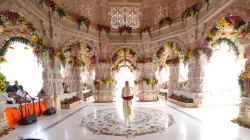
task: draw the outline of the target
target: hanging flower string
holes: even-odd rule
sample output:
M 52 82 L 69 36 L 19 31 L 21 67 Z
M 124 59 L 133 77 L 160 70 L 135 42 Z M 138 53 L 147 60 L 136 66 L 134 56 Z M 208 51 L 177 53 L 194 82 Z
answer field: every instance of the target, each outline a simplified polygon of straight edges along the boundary
M 143 28 L 139 28 L 138 27 L 137 32 L 140 36 L 143 32 L 144 33 L 148 32 L 150 35 L 152 28 L 150 26 Z
M 168 16 L 159 21 L 159 23 L 158 23 L 161 28 L 162 26 L 168 24 L 170 27 L 172 25 L 173 21 L 171 17 Z
M 125 31 L 129 33 L 127 34 L 131 34 L 132 30 L 132 27 L 130 27 L 126 25 L 122 26 L 118 28 L 120 35 Z
M 185 10 L 182 14 L 182 21 L 185 22 L 187 18 L 191 17 L 192 15 L 194 17 L 197 13 L 198 15 L 199 10 L 200 10 L 198 6 L 198 3 L 195 4 Z
M 209 0 L 205 0 L 205 2 L 207 5 L 207 11 L 210 5 L 210 1 Z
M 97 24 L 97 28 L 100 33 L 101 33 L 102 29 L 103 30 L 109 35 L 111 28 L 110 26 Z

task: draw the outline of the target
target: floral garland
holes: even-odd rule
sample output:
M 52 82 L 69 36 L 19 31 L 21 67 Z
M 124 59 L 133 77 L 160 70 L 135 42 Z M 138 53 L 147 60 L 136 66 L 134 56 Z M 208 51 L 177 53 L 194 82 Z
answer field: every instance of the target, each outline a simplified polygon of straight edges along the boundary
M 128 25 L 124 25 L 118 28 L 120 35 L 125 31 L 129 32 L 127 33 L 130 34 L 131 34 L 132 30 L 132 27 L 126 26 Z
M 179 85 L 182 87 L 186 85 L 187 84 L 187 80 L 183 80 L 185 81 L 179 81 Z
M 150 34 L 152 29 L 151 28 L 150 26 L 143 28 L 139 28 L 138 27 L 137 32 L 140 36 L 142 33 L 148 32 Z
M 239 33 L 243 36 L 245 36 L 247 31 L 248 32 L 249 32 L 249 28 L 245 28 L 244 29 L 244 25 L 246 25 L 245 27 L 247 27 L 246 22 L 244 21 L 243 20 L 240 16 L 234 15 L 230 15 L 228 16 L 227 16 L 221 19 L 220 20 L 210 31 L 207 36 L 204 43 L 204 46 L 209 46 L 209 42 L 210 43 L 214 42 L 214 38 L 215 39 L 217 35 L 221 34 L 223 37 L 224 33 L 221 33 L 225 27 L 230 27 L 231 25 L 234 29 L 235 30 L 240 31 L 241 28 L 243 30 Z
M 213 53 L 212 49 L 208 48 L 200 47 L 199 48 L 195 48 L 192 52 L 193 57 L 200 58 L 201 55 L 205 55 L 206 56 L 208 61 L 209 61 L 212 55 L 212 51 Z
M 139 83 L 141 85 L 149 85 L 158 84 L 158 80 L 154 78 L 148 78 L 150 79 L 143 78 L 145 79 L 142 79 L 138 81 L 134 81 L 135 83 Z
M 178 58 L 168 59 L 166 60 L 165 64 L 167 65 L 171 65 L 172 66 L 173 65 L 174 66 L 179 64 L 180 62 L 180 58 L 176 57 Z
M 80 58 L 79 58 L 76 56 L 71 56 L 69 61 L 68 62 L 72 67 L 76 66 L 77 67 L 84 67 L 85 65 L 84 61 Z
M 114 79 L 110 78 L 108 79 L 103 79 L 93 80 L 93 83 L 95 86 L 100 85 L 107 85 L 105 86 L 115 85 L 116 83 L 116 81 Z
M 65 16 L 66 16 L 66 14 L 65 10 L 62 8 L 57 5 L 59 4 L 57 4 L 52 0 L 39 0 L 39 4 L 42 5 L 43 3 L 52 9 L 52 14 L 55 11 L 57 11 L 59 17 L 62 18 Z M 83 21 L 84 23 L 87 28 L 87 32 L 88 30 L 90 25 L 90 21 L 87 17 L 83 16 L 75 15 L 68 13 L 67 14 L 68 15 L 73 17 L 69 17 L 72 19 L 76 19 L 75 20 L 77 24 L 79 30 L 80 28 L 80 27 L 82 24 Z
M 97 28 L 100 33 L 101 33 L 102 29 L 103 30 L 109 35 L 111 28 L 110 26 L 97 24 Z
M 171 17 L 168 16 L 160 20 L 158 24 L 159 24 L 160 28 L 161 27 L 164 25 L 168 24 L 170 27 L 172 25 L 173 21 Z
M 122 48 L 124 49 L 121 49 L 115 53 L 116 54 L 112 57 L 112 61 L 115 62 L 115 60 L 119 57 L 123 57 L 124 56 L 131 55 L 134 59 L 136 57 L 136 53 L 131 50 L 132 49 L 126 48 Z
M 231 39 L 227 38 L 219 38 L 216 43 L 213 43 L 212 46 L 214 47 L 218 45 L 216 44 L 221 44 L 222 42 L 226 42 L 230 48 L 232 48 L 236 56 L 239 56 L 239 52 L 238 48 L 235 43 L 235 41 L 234 43 Z
M 239 75 L 238 81 L 239 87 L 240 85 L 241 95 L 243 97 L 247 97 L 247 94 L 249 94 L 250 88 L 250 67 L 249 67 Z
M 161 49 L 159 51 L 158 50 L 156 55 L 159 59 L 163 53 L 168 49 L 171 49 L 177 52 L 175 53 L 179 53 L 181 56 L 182 57 L 184 53 L 184 52 L 181 48 L 181 46 L 177 43 L 172 42 L 168 42 L 165 46 L 161 47 Z
M 6 85 L 7 87 L 6 83 L 6 79 L 5 77 L 1 72 L 0 74 L 0 93 L 5 93 L 7 88 Z
M 207 5 L 207 9 L 208 11 L 208 7 L 210 6 L 210 1 L 209 0 L 205 0 L 205 2 Z
M 250 21 L 245 25 L 245 28 L 244 26 L 240 32 L 240 34 L 242 37 L 246 37 L 250 35 Z
M 107 64 L 111 64 L 112 62 L 109 60 L 105 59 L 103 60 L 99 60 L 99 63 Z
M 193 5 L 192 6 L 187 8 L 182 14 L 182 21 L 185 22 L 187 18 L 191 17 L 192 15 L 193 17 L 199 12 L 198 3 L 197 3 Z

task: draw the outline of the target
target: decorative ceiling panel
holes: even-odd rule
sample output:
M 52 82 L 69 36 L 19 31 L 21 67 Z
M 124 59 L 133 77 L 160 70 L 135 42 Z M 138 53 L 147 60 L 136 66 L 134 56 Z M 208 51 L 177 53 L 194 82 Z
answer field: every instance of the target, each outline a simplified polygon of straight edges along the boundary
M 61 0 L 61 6 L 68 12 L 72 14 L 74 14 L 88 17 L 92 24 L 97 24 L 99 21 L 99 0 Z

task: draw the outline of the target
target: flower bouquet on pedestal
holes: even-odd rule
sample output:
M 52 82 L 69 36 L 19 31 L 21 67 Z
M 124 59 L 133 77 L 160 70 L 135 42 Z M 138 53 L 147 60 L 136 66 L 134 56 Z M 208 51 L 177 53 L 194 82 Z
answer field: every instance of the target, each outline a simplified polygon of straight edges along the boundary
M 133 99 L 135 97 L 131 96 L 126 96 L 128 97 L 122 97 L 124 100 L 129 101 Z

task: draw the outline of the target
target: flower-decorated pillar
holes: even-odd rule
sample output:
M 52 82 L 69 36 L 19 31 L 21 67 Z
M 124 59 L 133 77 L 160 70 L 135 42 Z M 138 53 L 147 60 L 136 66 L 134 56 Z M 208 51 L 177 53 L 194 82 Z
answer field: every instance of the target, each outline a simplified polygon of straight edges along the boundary
M 99 64 L 95 64 L 95 72 L 94 89 L 95 94 L 94 96 L 95 102 L 100 102 L 104 103 L 111 102 L 113 101 L 113 97 L 114 85 L 115 84 L 113 80 L 112 82 L 112 64 L 98 63 Z
M 188 73 L 188 79 L 187 83 L 188 91 L 189 92 L 193 93 L 193 98 L 195 106 L 198 107 L 202 104 L 203 96 L 203 88 L 205 72 L 204 71 L 205 63 L 205 59 L 203 58 L 196 58 L 194 57 L 189 59 L 191 60 L 188 63 L 189 72 Z
M 158 86 L 157 88 L 156 72 L 157 68 L 156 64 L 150 63 L 145 63 L 143 64 L 139 64 L 140 77 L 139 93 L 139 100 L 142 101 L 157 101 L 158 91 L 157 93 Z
M 237 119 L 239 122 L 244 124 L 245 125 L 250 126 L 250 79 L 248 75 L 249 75 L 250 71 L 250 44 L 245 46 L 246 48 L 246 59 L 247 59 L 245 63 L 245 72 L 242 74 L 240 75 L 246 75 L 243 77 L 245 77 L 243 81 L 242 80 L 244 89 L 242 94 L 241 97 L 241 102 L 239 110 L 239 115 Z M 241 79 L 243 79 L 242 77 Z

